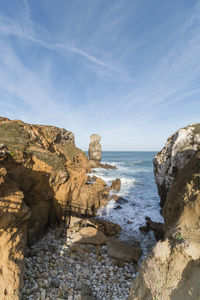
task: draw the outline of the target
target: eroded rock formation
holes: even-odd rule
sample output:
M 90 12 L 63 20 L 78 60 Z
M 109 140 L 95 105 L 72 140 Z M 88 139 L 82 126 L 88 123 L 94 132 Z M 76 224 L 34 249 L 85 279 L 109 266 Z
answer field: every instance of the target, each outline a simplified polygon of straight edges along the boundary
M 169 137 L 163 149 L 155 156 L 154 161 L 154 172 L 159 194 L 161 201 L 160 200 L 161 207 L 163 207 L 166 199 L 167 194 L 170 189 L 172 184 L 176 177 L 178 173 L 185 165 L 189 161 L 190 157 L 194 155 L 199 148 L 200 150 L 200 124 L 193 124 L 179 130 L 174 134 Z
M 199 277 L 200 275 L 200 177 L 200 150 L 198 150 L 199 144 L 199 124 L 189 126 L 185 129 L 178 132 L 168 140 L 166 148 L 163 149 L 161 153 L 157 155 L 156 160 L 160 159 L 162 168 L 158 168 L 158 172 L 157 176 L 165 189 L 165 200 L 162 212 L 164 217 L 166 234 L 163 241 L 158 242 L 153 250 L 153 252 L 143 263 L 138 276 L 134 281 L 131 290 L 131 294 L 130 298 L 136 300 L 141 300 L 145 299 L 150 300 L 156 299 L 163 300 L 177 300 L 181 299 L 188 300 L 195 299 L 200 299 Z M 170 172 L 176 167 L 176 176 Z M 164 152 L 170 154 L 170 157 L 164 156 Z M 168 164 L 169 168 L 165 168 Z
M 92 168 L 96 168 L 113 169 L 117 169 L 116 166 L 105 163 L 102 163 L 100 162 L 102 158 L 101 144 L 100 143 L 101 137 L 97 134 L 92 134 L 90 137 L 90 141 L 89 148 L 88 152 L 89 156 L 90 167 Z
M 113 181 L 111 185 L 111 190 L 113 190 L 120 191 L 121 187 L 121 180 L 117 178 L 118 179 L 113 180 Z
M 97 134 L 92 134 L 90 137 L 90 141 L 88 153 L 89 153 L 89 159 L 92 161 L 96 162 L 100 162 L 102 157 L 101 146 L 100 141 L 101 137 Z
M 155 237 L 157 241 L 162 240 L 163 240 L 165 233 L 165 224 L 158 222 L 154 222 L 148 217 L 144 218 L 146 219 L 146 226 L 143 226 L 139 227 L 140 231 L 148 233 L 150 229 L 151 230 L 154 232 Z
M 19 292 L 21 268 L 23 261 L 24 250 L 27 239 L 29 244 L 34 243 L 46 230 L 50 224 L 55 224 L 63 222 L 67 214 L 77 213 L 80 215 L 94 215 L 99 207 L 106 204 L 109 196 L 109 192 L 103 180 L 99 178 L 92 184 L 86 184 L 87 180 L 87 172 L 90 171 L 90 165 L 85 153 L 75 147 L 74 135 L 70 132 L 53 126 L 47 126 L 27 124 L 17 120 L 12 121 L 6 118 L 0 118 L 0 234 L 0 299 L 19 299 Z

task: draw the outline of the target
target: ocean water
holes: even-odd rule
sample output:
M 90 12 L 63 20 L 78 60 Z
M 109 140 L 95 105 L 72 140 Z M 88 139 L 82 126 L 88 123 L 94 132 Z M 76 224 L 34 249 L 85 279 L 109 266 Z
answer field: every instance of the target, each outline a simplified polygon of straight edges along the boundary
M 117 170 L 108 170 L 100 168 L 96 169 L 97 173 L 95 175 L 102 178 L 108 185 L 111 185 L 112 181 L 118 177 L 121 181 L 121 190 L 117 194 L 129 201 L 128 202 L 120 205 L 122 209 L 114 209 L 119 204 L 112 200 L 103 208 L 98 211 L 98 215 L 102 218 L 117 223 L 122 226 L 122 232 L 120 236 L 121 239 L 134 243 L 140 242 L 143 249 L 144 253 L 148 253 L 156 241 L 152 232 L 146 234 L 139 232 L 139 227 L 145 225 L 145 217 L 148 216 L 154 221 L 163 222 L 163 218 L 160 214 L 159 198 L 153 172 L 153 158 L 157 152 L 114 152 L 106 151 L 102 153 L 102 162 L 117 166 Z

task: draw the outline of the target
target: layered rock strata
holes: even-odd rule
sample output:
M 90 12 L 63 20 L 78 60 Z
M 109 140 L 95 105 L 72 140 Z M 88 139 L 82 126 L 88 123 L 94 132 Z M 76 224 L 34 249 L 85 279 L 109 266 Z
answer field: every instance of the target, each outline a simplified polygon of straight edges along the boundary
M 87 185 L 87 174 L 90 170 L 90 165 L 85 153 L 75 147 L 74 135 L 70 132 L 66 130 L 51 126 L 27 124 L 17 120 L 12 121 L 6 118 L 0 118 L 0 212 L 0 299 L 19 299 L 20 272 L 23 261 L 24 248 L 27 240 L 29 245 L 35 242 L 47 229 L 50 225 L 62 223 L 74 213 L 81 215 L 94 215 L 99 207 L 105 205 L 109 198 L 109 191 L 103 180 L 99 178 L 92 184 Z
M 176 176 L 170 173 L 168 169 L 162 171 L 158 169 L 157 178 L 165 178 L 164 183 L 171 182 L 167 186 L 164 205 L 162 210 L 165 223 L 165 234 L 164 241 L 157 243 L 152 253 L 143 263 L 138 276 L 134 281 L 132 285 L 130 299 L 139 300 L 145 299 L 150 300 L 156 299 L 163 300 L 176 300 L 183 299 L 185 300 L 200 299 L 199 279 L 200 273 L 200 178 L 200 150 L 198 150 L 199 142 L 199 125 L 192 125 L 183 130 L 179 131 L 176 135 L 183 131 L 185 137 L 180 144 L 177 143 L 178 151 L 175 151 L 176 147 L 171 144 L 172 148 L 174 147 L 173 156 L 168 158 L 163 156 L 163 167 L 169 158 L 171 169 L 176 166 Z M 177 142 L 177 137 L 173 136 L 168 141 L 169 144 L 174 138 Z M 191 139 L 196 142 L 195 146 L 191 141 Z M 173 180 L 167 181 L 170 177 Z M 179 147 L 182 143 L 183 148 Z M 162 154 L 161 152 L 156 159 Z
M 154 161 L 154 172 L 159 194 L 161 199 L 160 204 L 163 208 L 167 195 L 168 191 L 169 191 L 176 177 L 180 170 L 182 170 L 185 165 L 189 160 L 191 156 L 193 156 L 200 147 L 200 123 L 196 124 L 193 124 L 179 130 L 169 137 L 163 149 L 155 156 Z

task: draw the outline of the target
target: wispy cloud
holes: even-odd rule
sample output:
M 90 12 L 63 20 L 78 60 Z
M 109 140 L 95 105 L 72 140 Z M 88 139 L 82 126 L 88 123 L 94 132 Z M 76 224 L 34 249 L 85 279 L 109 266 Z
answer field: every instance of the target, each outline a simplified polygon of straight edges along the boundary
M 93 63 L 105 68 L 109 69 L 113 71 L 117 71 L 117 69 L 108 63 L 99 59 L 96 57 L 78 48 L 71 44 L 57 42 L 45 29 L 37 26 L 27 17 L 29 16 L 27 13 L 26 24 L 20 22 L 4 16 L 0 16 L 0 34 L 6 36 L 8 35 L 17 37 L 39 45 L 50 50 L 58 51 L 62 54 L 68 52 L 79 55 L 83 57 Z M 35 30 L 35 26 L 40 35 L 39 36 Z
M 137 133 L 153 124 L 157 116 L 185 99 L 189 99 L 199 93 L 200 67 L 199 61 L 200 45 L 200 1 L 196 1 L 196 6 L 184 9 L 182 16 L 178 7 L 179 23 L 175 15 L 173 21 L 169 15 L 168 22 L 161 21 L 157 24 L 149 24 L 157 21 L 149 20 L 149 8 L 153 4 L 142 1 L 120 0 L 114 3 L 103 1 L 84 1 L 84 12 L 77 10 L 73 1 L 69 1 L 71 6 L 64 21 L 51 27 L 52 11 L 48 11 L 48 23 L 40 22 L 34 18 L 31 8 L 34 2 L 23 0 L 20 4 L 19 12 L 15 16 L 4 14 L 2 9 L 0 14 L 0 100 L 3 114 L 8 110 L 10 115 L 16 115 L 26 121 L 52 123 L 66 127 L 76 132 L 82 141 L 94 130 L 104 135 L 108 134 L 107 143 L 112 145 L 112 138 L 127 140 L 133 135 L 139 137 Z M 166 8 L 172 4 L 166 3 Z
M 200 55 L 200 3 L 199 0 L 197 4 L 190 13 L 182 26 L 171 33 L 170 43 L 167 50 L 163 55 L 162 59 L 158 60 L 156 66 L 147 73 L 143 79 L 142 86 L 138 85 L 138 87 L 126 95 L 127 99 L 129 99 L 129 104 L 143 103 L 144 105 L 151 106 L 159 105 L 164 102 L 166 105 L 170 105 L 174 101 L 180 101 L 191 94 L 200 91 L 195 87 L 197 83 L 196 81 L 200 79 L 200 65 L 199 63 Z M 191 89 L 189 93 L 186 90 Z
M 9 44 L 4 42 L 0 42 L 0 90 L 1 114 L 9 115 L 13 111 L 21 118 L 26 121 L 33 122 L 41 122 L 41 120 L 46 123 L 51 122 L 59 123 L 60 119 L 60 126 L 62 126 L 63 121 L 67 118 L 70 129 L 75 125 L 74 116 L 74 112 L 66 105 L 64 108 L 58 104 L 60 96 L 57 90 L 57 99 L 58 103 L 54 101 L 55 90 L 53 88 L 53 82 L 50 76 L 46 76 L 49 71 L 49 66 L 43 62 L 40 66 L 39 75 L 38 71 L 25 66 Z M 7 109 L 12 107 L 11 112 Z M 5 106 L 5 99 L 7 103 Z

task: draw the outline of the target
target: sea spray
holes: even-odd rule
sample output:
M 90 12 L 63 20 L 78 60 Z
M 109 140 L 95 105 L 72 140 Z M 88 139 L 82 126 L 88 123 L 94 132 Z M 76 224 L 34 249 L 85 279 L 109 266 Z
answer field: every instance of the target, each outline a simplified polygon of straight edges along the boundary
M 155 239 L 152 233 L 146 234 L 140 232 L 139 227 L 145 224 L 145 217 L 148 216 L 154 221 L 161 222 L 164 220 L 160 214 L 159 198 L 153 172 L 153 158 L 156 152 L 110 152 L 105 151 L 103 154 L 103 162 L 108 163 L 117 167 L 117 170 L 96 169 L 97 173 L 95 175 L 100 177 L 109 185 L 111 185 L 112 181 L 118 177 L 121 181 L 121 190 L 116 194 L 128 200 L 128 202 L 120 205 L 121 209 L 115 209 L 119 204 L 112 200 L 103 208 L 98 211 L 99 216 L 107 220 L 117 223 L 122 226 L 123 229 L 120 238 L 124 240 L 136 242 L 140 240 L 144 253 L 148 253 L 149 249 L 151 249 L 155 242 Z

